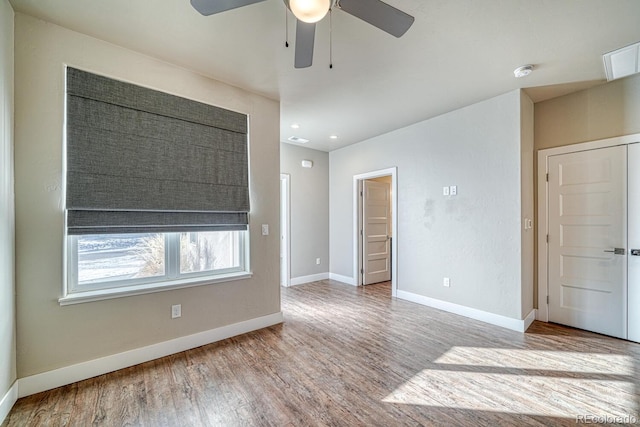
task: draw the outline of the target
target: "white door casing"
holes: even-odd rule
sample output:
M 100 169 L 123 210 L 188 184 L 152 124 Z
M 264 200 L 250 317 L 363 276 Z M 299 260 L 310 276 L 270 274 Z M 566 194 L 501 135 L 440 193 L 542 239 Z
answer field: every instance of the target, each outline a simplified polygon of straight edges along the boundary
M 389 232 L 390 228 L 390 184 L 366 180 L 363 183 L 363 229 L 363 284 L 366 285 L 391 280 L 391 264 Z
M 550 321 L 622 338 L 627 338 L 627 255 L 613 253 L 616 247 L 625 250 L 627 246 L 627 223 L 626 188 L 627 176 L 626 145 L 550 156 L 548 160 L 548 231 L 549 235 L 548 252 L 548 265 L 549 317 Z
M 628 246 L 628 339 L 633 341 L 640 342 L 640 256 L 636 254 L 635 250 L 640 250 L 640 143 L 628 145 Z

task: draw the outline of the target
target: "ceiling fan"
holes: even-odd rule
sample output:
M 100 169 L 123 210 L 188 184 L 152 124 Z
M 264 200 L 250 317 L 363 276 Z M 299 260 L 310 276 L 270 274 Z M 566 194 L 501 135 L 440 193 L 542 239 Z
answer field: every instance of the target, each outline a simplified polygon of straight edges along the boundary
M 410 28 L 414 21 L 414 17 L 409 15 L 402 11 L 379 0 L 284 0 L 286 7 L 293 13 L 297 20 L 296 29 L 295 57 L 294 64 L 295 68 L 305 68 L 312 65 L 316 23 L 322 19 L 331 8 L 339 9 L 364 21 L 396 37 L 401 37 Z M 191 0 L 191 5 L 201 14 L 207 16 L 260 2 L 266 0 Z

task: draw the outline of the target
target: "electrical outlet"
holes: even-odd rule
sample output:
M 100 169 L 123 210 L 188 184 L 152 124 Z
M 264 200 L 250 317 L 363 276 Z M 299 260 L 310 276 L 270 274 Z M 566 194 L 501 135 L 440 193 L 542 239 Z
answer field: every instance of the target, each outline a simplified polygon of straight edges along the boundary
M 454 186 L 450 186 L 450 189 L 449 194 L 452 196 L 456 196 L 457 194 L 457 186 L 453 185 Z
M 446 287 L 450 287 L 450 278 L 446 277 L 444 278 L 443 279 L 443 286 Z
M 316 258 L 316 265 L 320 265 L 321 264 L 321 260 L 320 258 Z
M 269 235 L 269 225 L 267 224 L 262 224 L 261 228 L 262 232 L 262 235 L 265 236 Z
M 181 304 L 176 304 L 178 305 L 172 305 L 171 308 L 171 315 L 172 319 L 179 318 L 181 317 Z

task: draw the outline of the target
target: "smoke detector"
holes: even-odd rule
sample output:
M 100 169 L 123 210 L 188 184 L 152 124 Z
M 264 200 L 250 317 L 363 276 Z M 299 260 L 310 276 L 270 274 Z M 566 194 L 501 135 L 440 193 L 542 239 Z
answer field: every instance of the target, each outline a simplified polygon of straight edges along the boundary
M 516 78 L 520 78 L 525 77 L 532 73 L 534 67 L 530 64 L 526 65 L 524 65 L 519 67 L 514 70 L 514 75 Z

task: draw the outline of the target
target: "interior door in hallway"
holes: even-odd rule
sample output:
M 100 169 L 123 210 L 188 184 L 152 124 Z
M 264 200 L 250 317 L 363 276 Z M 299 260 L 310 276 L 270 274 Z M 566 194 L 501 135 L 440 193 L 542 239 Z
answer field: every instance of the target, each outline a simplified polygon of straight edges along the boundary
M 549 157 L 549 271 L 549 320 L 555 322 L 626 339 L 627 331 L 627 258 L 626 254 L 627 226 L 627 200 L 626 196 L 627 166 L 626 145 L 553 156 Z
M 363 183 L 363 218 L 362 222 L 363 228 L 363 284 L 366 285 L 391 280 L 391 264 L 389 230 L 390 226 L 390 184 L 366 180 Z

